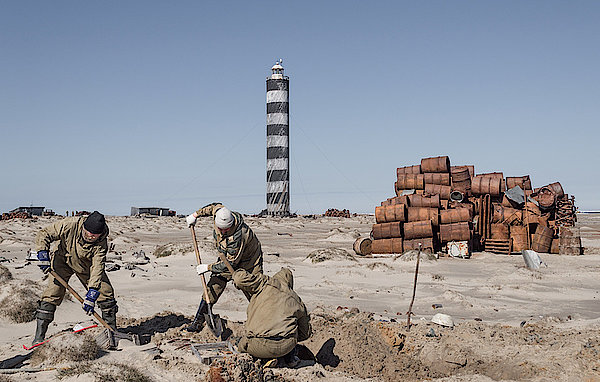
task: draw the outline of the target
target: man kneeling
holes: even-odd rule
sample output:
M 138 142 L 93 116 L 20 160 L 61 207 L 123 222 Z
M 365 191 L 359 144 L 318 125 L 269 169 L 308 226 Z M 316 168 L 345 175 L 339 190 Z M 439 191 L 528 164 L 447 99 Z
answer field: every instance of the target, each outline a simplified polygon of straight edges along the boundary
M 309 338 L 312 333 L 309 316 L 305 306 L 300 298 L 293 290 L 293 276 L 291 270 L 283 267 L 278 273 L 271 277 L 258 273 L 250 273 L 243 269 L 236 270 L 233 275 L 235 286 L 251 296 L 247 310 L 246 335 L 239 340 L 238 347 L 239 351 L 248 353 L 254 357 L 271 360 L 276 359 L 278 361 L 269 361 L 269 366 L 279 365 L 293 367 L 297 365 L 299 360 L 296 355 L 296 344 Z

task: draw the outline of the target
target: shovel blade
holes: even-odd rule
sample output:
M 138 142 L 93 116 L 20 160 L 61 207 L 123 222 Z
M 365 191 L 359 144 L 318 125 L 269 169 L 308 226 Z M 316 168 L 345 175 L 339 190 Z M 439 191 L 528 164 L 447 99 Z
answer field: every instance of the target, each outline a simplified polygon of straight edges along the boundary
M 209 304 L 208 309 L 208 313 L 204 313 L 205 321 L 210 331 L 214 334 L 216 338 L 220 339 L 223 332 L 222 324 L 220 316 L 217 314 L 213 314 L 211 306 Z

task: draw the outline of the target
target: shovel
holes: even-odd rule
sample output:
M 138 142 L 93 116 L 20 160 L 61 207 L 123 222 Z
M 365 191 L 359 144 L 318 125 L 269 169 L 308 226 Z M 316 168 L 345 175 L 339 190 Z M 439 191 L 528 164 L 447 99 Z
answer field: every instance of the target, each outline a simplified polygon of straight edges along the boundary
M 209 301 L 208 294 L 208 289 L 204 274 L 202 274 L 201 279 L 204 291 L 204 298 L 207 304 L 207 309 L 208 313 L 204 314 L 206 323 L 210 330 L 215 336 L 215 337 L 220 338 L 223 332 L 222 323 L 220 317 L 212 312 L 212 305 Z M 197 263 L 199 266 L 201 263 L 201 259 L 196 237 L 195 230 L 194 226 L 190 226 Z
M 103 333 L 103 337 L 97 337 L 96 340 L 100 347 L 108 349 L 116 349 L 117 345 L 119 339 L 124 339 L 132 341 L 137 346 L 141 345 L 140 340 L 138 335 L 119 332 L 112 329 L 108 323 L 95 311 L 93 311 L 93 317 L 107 329 Z M 61 277 L 57 274 L 54 270 L 50 269 L 50 274 L 61 284 L 82 304 L 84 304 L 84 299 Z

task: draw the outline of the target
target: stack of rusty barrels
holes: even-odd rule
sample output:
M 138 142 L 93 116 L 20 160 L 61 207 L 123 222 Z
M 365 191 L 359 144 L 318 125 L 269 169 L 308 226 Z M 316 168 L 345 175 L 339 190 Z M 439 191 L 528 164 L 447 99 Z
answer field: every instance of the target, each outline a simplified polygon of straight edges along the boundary
M 564 193 L 562 186 L 557 182 L 533 190 L 530 175 L 505 177 L 503 172 L 491 172 L 476 174 L 474 165 L 451 166 L 448 156 L 422 158 L 421 164 L 396 168 L 395 195 L 387 199 L 375 210 L 376 222 L 372 229 L 373 253 L 397 253 L 417 248 L 421 244 L 422 248 L 439 252 L 446 243 L 454 241 L 468 241 L 471 248 L 498 253 L 518 252 L 524 249 L 532 249 L 541 252 L 572 254 L 581 252 L 576 230 L 560 230 L 561 227 L 573 227 L 576 220 L 574 198 Z M 567 232 L 565 237 L 577 238 L 560 240 L 561 232 Z M 514 195 L 521 195 L 521 200 Z

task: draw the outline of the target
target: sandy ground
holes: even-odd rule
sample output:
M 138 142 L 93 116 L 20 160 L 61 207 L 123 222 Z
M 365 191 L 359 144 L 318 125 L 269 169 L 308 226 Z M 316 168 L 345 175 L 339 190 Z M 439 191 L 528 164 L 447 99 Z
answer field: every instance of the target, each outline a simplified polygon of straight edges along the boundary
M 457 381 L 525 380 L 600 381 L 600 214 L 579 214 L 578 219 L 586 255 L 576 257 L 540 254 L 547 267 L 536 271 L 527 270 L 520 255 L 507 256 L 476 252 L 470 259 L 439 258 L 421 260 L 411 331 L 405 330 L 406 314 L 412 293 L 415 264 L 414 255 L 395 258 L 366 258 L 353 255 L 352 244 L 358 236 L 367 236 L 375 219 L 372 215 L 349 218 L 245 218 L 262 243 L 266 274 L 273 274 L 283 266 L 293 269 L 296 290 L 310 310 L 314 329 L 314 336 L 304 343 L 318 361 L 305 360 L 298 369 L 276 369 L 250 380 L 323 381 L 369 381 L 424 380 Z M 195 262 L 190 232 L 182 218 L 109 217 L 110 241 L 115 247 L 108 257 L 122 268 L 108 273 L 117 294 L 120 326 L 153 340 L 140 347 L 121 340 L 120 350 L 101 354 L 91 365 L 124 365 L 135 368 L 154 381 L 205 380 L 208 366 L 202 365 L 187 347 L 177 347 L 191 337 L 180 329 L 193 317 L 202 293 L 200 280 L 194 271 Z M 39 229 L 59 218 L 46 218 L 0 221 L 0 258 L 13 277 L 12 281 L 0 281 L 0 314 L 4 308 L 1 300 L 20 287 L 38 294 L 45 284 L 39 268 L 24 261 Z M 30 343 L 35 330 L 35 322 L 14 323 L 9 317 L 0 317 L 0 361 L 27 354 L 21 345 Z M 247 303 L 242 293 L 231 284 L 213 310 L 227 321 L 234 334 L 242 332 Z M 78 362 L 66 360 L 41 363 L 54 370 L 6 375 L 0 373 L 0 379 L 45 381 L 63 377 L 64 381 L 94 380 L 92 371 L 75 376 L 58 375 L 60 367 L 71 367 Z M 49 330 L 51 336 L 88 319 L 73 298 L 62 303 Z M 211 221 L 205 218 L 199 220 L 196 230 L 203 261 L 214 262 L 217 255 L 212 251 Z M 432 315 L 440 312 L 451 315 L 456 325 L 452 328 L 445 328 L 431 322 Z M 215 338 L 206 330 L 190 338 L 199 342 L 212 342 Z M 144 265 L 133 255 L 143 250 L 149 261 Z M 307 257 L 316 251 L 326 260 L 314 263 Z M 74 277 L 70 284 L 83 294 L 83 288 Z M 54 339 L 58 343 L 65 342 L 70 334 Z M 228 380 L 242 380 L 232 372 Z M 40 366 L 27 361 L 21 367 Z M 120 371 L 121 380 L 127 380 L 126 373 Z

